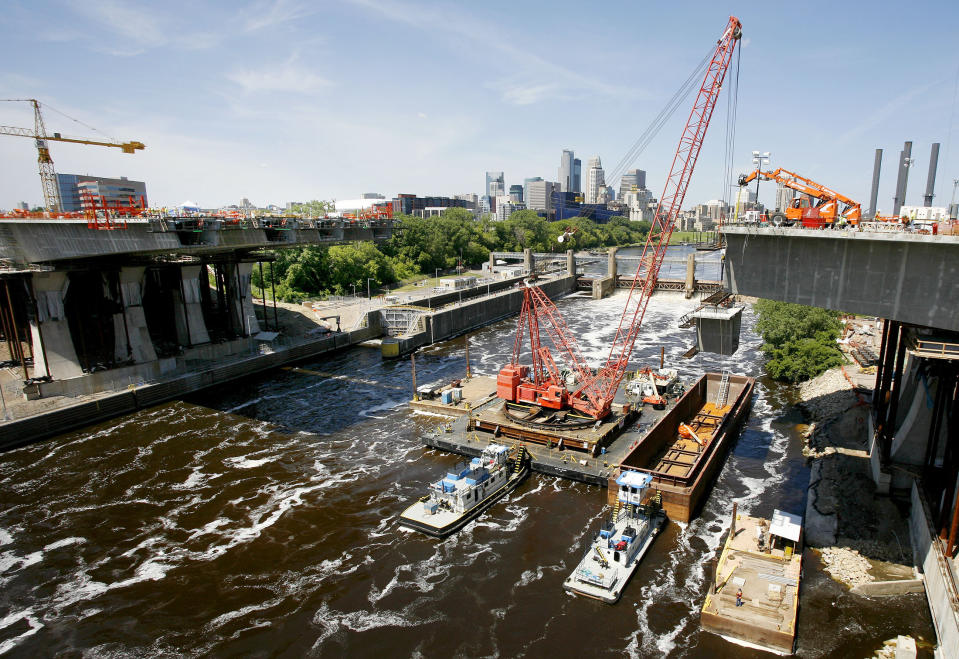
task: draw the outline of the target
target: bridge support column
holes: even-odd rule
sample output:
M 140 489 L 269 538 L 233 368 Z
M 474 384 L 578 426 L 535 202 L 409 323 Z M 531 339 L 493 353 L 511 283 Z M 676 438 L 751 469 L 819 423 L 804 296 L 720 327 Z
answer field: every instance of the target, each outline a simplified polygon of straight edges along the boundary
M 527 248 L 523 250 L 524 268 L 525 274 L 531 274 L 534 270 L 534 259 L 532 249 Z
M 122 267 L 118 275 L 119 289 L 123 310 L 114 315 L 115 358 L 120 362 L 131 358 L 136 364 L 154 361 L 157 357 L 148 328 L 142 302 L 145 267 Z
M 175 319 L 178 342 L 182 345 L 191 346 L 209 343 L 210 339 L 203 315 L 200 287 L 200 273 L 203 266 L 180 266 L 180 291 L 174 297 L 179 298 L 179 303 L 174 307 Z
M 490 252 L 488 267 L 488 276 L 492 276 L 495 271 L 495 258 L 493 252 Z
M 229 305 L 233 314 L 234 327 L 239 328 L 239 333 L 244 336 L 253 336 L 260 332 L 251 295 L 251 279 L 253 263 L 237 263 L 226 265 L 228 295 L 231 301 Z
M 34 376 L 48 375 L 57 379 L 77 377 L 83 374 L 73 342 L 63 303 L 64 297 L 69 286 L 69 280 L 66 272 L 41 272 L 32 274 L 32 285 L 36 306 L 36 317 L 30 320 L 32 344 L 34 348 Z
M 608 276 L 612 278 L 614 282 L 614 287 L 617 280 L 618 274 L 616 258 L 619 248 L 615 246 L 609 248 L 608 257 Z
M 696 256 L 695 252 L 688 254 L 687 261 L 685 288 L 685 298 L 687 299 L 691 298 L 695 290 L 695 278 Z
M 566 251 L 567 261 L 567 271 L 569 275 L 575 277 L 576 273 L 576 262 L 574 250 L 571 249 Z

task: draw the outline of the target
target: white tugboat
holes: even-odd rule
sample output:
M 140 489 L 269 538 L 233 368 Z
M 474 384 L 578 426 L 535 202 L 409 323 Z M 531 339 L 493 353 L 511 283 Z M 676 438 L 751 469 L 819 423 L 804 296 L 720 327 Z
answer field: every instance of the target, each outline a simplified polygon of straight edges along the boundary
M 435 537 L 443 538 L 457 531 L 484 512 L 503 496 L 517 487 L 530 472 L 529 458 L 524 447 L 520 447 L 514 457 L 510 457 L 510 448 L 499 444 L 491 444 L 468 463 L 461 463 L 447 473 L 445 477 L 431 484 L 428 494 L 406 509 L 399 517 L 399 524 Z
M 665 518 L 665 513 L 659 504 L 658 499 L 649 495 L 650 475 L 634 471 L 625 471 L 616 482 L 618 486 L 618 499 L 616 509 L 594 537 L 584 557 L 564 583 L 564 588 L 570 593 L 601 600 L 611 604 L 617 602 L 631 576 L 661 528 Z

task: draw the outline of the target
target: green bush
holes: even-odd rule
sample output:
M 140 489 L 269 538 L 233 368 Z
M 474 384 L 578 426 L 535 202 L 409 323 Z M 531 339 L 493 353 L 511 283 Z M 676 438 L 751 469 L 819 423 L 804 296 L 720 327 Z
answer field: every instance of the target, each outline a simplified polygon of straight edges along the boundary
M 768 300 L 761 300 L 753 306 L 760 317 L 755 329 L 763 338 L 764 342 L 761 348 L 768 358 L 765 367 L 769 376 L 779 381 L 796 382 L 810 379 L 833 367 L 841 365 L 844 360 L 836 342 L 842 330 L 839 312 L 812 307 Z

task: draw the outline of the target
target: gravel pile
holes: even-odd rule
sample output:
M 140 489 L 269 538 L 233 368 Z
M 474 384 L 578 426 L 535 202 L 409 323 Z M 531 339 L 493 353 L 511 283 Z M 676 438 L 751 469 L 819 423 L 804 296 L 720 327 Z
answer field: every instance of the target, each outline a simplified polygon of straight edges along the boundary
M 824 547 L 822 551 L 822 560 L 826 571 L 835 579 L 851 587 L 874 581 L 875 579 L 868 571 L 871 567 L 871 563 L 856 550 L 845 547 Z
M 813 422 L 820 422 L 834 418 L 856 404 L 859 400 L 848 380 L 844 377 L 840 368 L 835 368 L 827 371 L 813 379 L 801 384 L 799 390 L 802 401 L 799 405 Z

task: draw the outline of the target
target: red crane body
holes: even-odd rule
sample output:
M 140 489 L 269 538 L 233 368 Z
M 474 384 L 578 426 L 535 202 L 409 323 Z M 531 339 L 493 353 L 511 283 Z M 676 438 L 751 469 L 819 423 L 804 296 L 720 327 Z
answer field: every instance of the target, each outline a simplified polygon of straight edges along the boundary
M 555 306 L 538 287 L 527 285 L 511 363 L 499 372 L 497 395 L 507 401 L 531 403 L 554 409 L 571 408 L 598 419 L 608 416 L 614 397 L 627 369 L 632 350 L 664 259 L 676 218 L 679 213 L 736 45 L 742 34 L 740 20 L 731 16 L 718 42 L 679 143 L 637 270 L 632 282 L 626 304 L 605 365 L 594 374 L 582 357 L 573 336 Z M 555 347 L 564 353 L 579 383 L 569 392 L 557 371 L 547 347 L 540 344 L 538 328 L 545 325 Z M 533 359 L 532 380 L 529 367 L 518 364 L 525 329 L 529 332 Z

